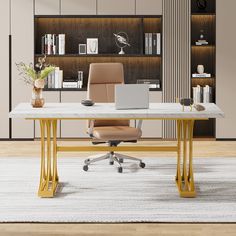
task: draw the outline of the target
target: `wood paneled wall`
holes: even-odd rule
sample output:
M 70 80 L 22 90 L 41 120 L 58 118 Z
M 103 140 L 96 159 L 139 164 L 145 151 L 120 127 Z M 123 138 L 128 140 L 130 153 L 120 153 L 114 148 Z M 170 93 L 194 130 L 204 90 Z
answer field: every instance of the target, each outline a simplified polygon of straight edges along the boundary
M 177 98 L 185 98 L 190 97 L 190 52 L 191 39 L 190 38 L 190 27 L 191 1 L 187 0 L 163 0 L 163 68 L 163 102 L 175 102 Z M 163 128 L 163 138 L 171 139 L 176 137 L 176 131 L 175 122 L 169 121 L 164 121 Z

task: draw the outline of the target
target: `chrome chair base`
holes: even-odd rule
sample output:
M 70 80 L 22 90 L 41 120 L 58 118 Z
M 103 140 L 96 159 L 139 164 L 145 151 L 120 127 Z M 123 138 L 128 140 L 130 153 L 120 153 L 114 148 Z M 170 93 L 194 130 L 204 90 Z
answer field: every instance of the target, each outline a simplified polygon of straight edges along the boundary
M 90 164 L 105 160 L 109 160 L 110 165 L 114 165 L 112 164 L 117 163 L 118 165 L 118 172 L 121 173 L 123 172 L 123 169 L 121 164 L 125 161 L 123 160 L 129 160 L 138 161 L 141 168 L 145 168 L 145 164 L 141 159 L 125 155 L 117 153 L 111 152 L 105 155 L 92 159 L 87 159 L 84 161 L 85 165 L 83 166 L 83 170 L 86 171 L 88 171 L 88 167 Z

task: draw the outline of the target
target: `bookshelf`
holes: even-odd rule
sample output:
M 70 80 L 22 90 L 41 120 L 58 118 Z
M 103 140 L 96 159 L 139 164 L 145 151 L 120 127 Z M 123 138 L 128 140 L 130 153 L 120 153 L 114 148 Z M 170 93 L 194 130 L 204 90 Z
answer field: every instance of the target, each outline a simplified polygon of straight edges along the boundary
M 115 62 L 123 63 L 125 74 L 125 84 L 137 83 L 137 79 L 148 79 L 159 80 L 162 86 L 162 55 L 147 55 L 144 53 L 145 49 L 145 33 L 161 33 L 162 37 L 162 17 L 158 15 L 152 16 L 113 16 L 75 16 L 69 15 L 61 16 L 38 16 L 34 17 L 35 33 L 34 58 L 36 63 L 38 58 L 43 56 L 41 50 L 41 38 L 46 34 L 66 34 L 65 55 L 47 55 L 47 62 L 60 67 L 63 71 L 63 77 L 76 78 L 78 70 L 83 71 L 84 77 L 84 85 L 82 89 L 49 89 L 45 88 L 45 91 L 86 91 L 90 63 Z M 78 45 L 85 44 L 87 38 L 98 38 L 98 54 L 89 54 L 83 55 L 79 54 Z M 115 42 L 115 38 L 113 33 L 126 32 L 129 38 L 130 47 L 126 47 L 124 50 L 126 54 L 122 55 L 118 55 L 119 49 Z M 149 89 L 153 91 L 162 91 L 158 88 L 156 89 Z
M 216 103 L 216 97 L 215 93 L 216 89 L 216 0 L 204 0 L 206 1 L 191 0 L 191 94 L 193 98 L 193 90 L 192 88 L 198 85 L 202 87 L 209 85 L 212 89 L 212 102 Z M 194 138 L 215 138 L 215 119 L 211 119 L 206 121 L 196 121 L 194 129 Z M 197 73 L 197 65 L 204 65 L 204 69 L 205 73 L 211 74 L 211 78 L 193 78 L 192 74 Z M 196 41 L 200 39 L 200 34 L 204 35 L 204 39 L 209 43 L 206 45 L 196 45 Z

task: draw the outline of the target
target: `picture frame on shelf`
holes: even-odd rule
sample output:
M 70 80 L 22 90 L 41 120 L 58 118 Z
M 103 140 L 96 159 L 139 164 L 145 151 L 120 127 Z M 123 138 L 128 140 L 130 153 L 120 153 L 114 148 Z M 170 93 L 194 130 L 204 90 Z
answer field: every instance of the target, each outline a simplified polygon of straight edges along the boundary
M 98 38 L 87 38 L 87 54 L 98 54 Z
M 85 44 L 79 44 L 79 54 L 82 55 L 86 55 L 87 53 L 87 45 Z

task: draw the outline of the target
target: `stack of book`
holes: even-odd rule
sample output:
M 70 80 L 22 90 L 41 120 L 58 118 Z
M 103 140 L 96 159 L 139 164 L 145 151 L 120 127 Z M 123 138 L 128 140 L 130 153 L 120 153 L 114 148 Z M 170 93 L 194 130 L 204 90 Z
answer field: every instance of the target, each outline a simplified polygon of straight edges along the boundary
M 160 89 L 161 87 L 161 83 L 159 79 L 138 79 L 137 82 L 137 84 L 148 84 L 150 89 Z
M 201 74 L 197 73 L 193 73 L 192 76 L 194 78 L 211 78 L 211 74 L 209 73 L 203 73 Z
M 193 87 L 193 98 L 194 104 L 201 103 L 211 103 L 212 101 L 212 87 L 211 87 L 207 85 L 204 87 L 199 86 L 201 85 L 197 85 L 197 87 Z
M 78 71 L 78 78 L 65 78 L 63 81 L 63 88 L 77 88 L 81 89 L 83 86 L 83 71 Z
M 60 35 L 52 34 L 47 34 L 43 36 L 41 42 L 41 52 L 42 54 L 51 55 L 57 55 L 55 54 L 64 55 L 65 53 L 65 34 L 58 34 Z
M 46 77 L 46 82 L 47 88 L 58 89 L 62 88 L 63 75 L 63 71 L 58 67 L 56 67 L 54 71 L 48 75 L 47 79 Z
M 196 45 L 199 46 L 206 45 L 210 44 L 204 39 L 199 39 L 201 40 L 196 41 Z
M 161 34 L 159 33 L 145 33 L 144 38 L 145 36 L 145 54 L 148 55 L 160 55 L 161 53 Z

